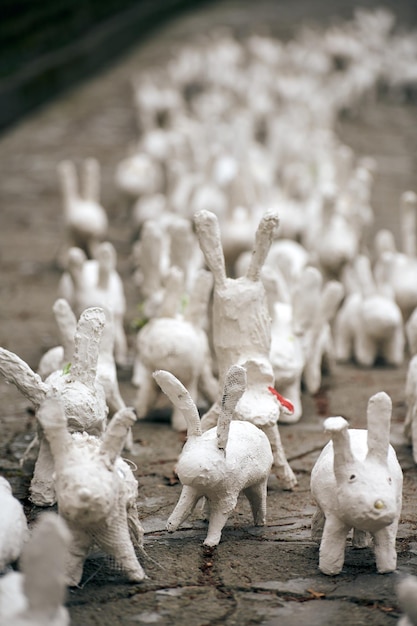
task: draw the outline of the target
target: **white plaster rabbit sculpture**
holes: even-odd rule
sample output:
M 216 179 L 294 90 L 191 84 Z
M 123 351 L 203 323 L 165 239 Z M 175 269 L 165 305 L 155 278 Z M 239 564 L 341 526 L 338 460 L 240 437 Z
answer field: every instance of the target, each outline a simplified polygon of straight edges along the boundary
M 246 386 L 245 369 L 239 366 L 232 366 L 224 378 L 224 384 L 222 408 L 217 427 L 202 433 L 197 408 L 186 388 L 168 371 L 158 371 L 153 374 L 157 382 L 176 407 L 183 412 L 188 424 L 188 437 L 177 463 L 176 471 L 183 486 L 180 498 L 167 523 L 167 531 L 174 532 L 192 512 L 200 498 L 206 498 L 209 506 L 209 526 L 204 545 L 215 546 L 219 543 L 222 531 L 230 514 L 235 509 L 239 495 L 243 491 L 249 500 L 256 525 L 265 525 L 266 508 L 267 482 L 273 460 L 269 441 L 263 432 L 251 423 L 232 419 L 234 409 Z
M 334 362 L 334 352 L 333 339 L 330 324 L 343 297 L 343 286 L 337 281 L 328 281 L 324 286 L 321 272 L 316 268 L 306 266 L 292 287 L 293 291 L 290 297 L 290 302 L 283 302 L 278 299 L 272 306 L 272 335 L 270 356 L 275 378 L 275 388 L 293 404 L 294 412 L 282 415 L 281 422 L 289 423 L 298 421 L 302 415 L 301 385 L 303 381 L 309 394 L 316 394 L 320 388 L 323 368 L 331 370 Z M 291 281 L 287 286 L 287 292 L 291 291 Z
M 225 263 L 217 217 L 209 211 L 202 211 L 195 216 L 197 235 L 207 263 L 214 277 L 213 317 L 212 321 L 213 343 L 216 356 L 219 376 L 219 388 L 222 389 L 225 374 L 233 364 L 243 365 L 250 360 L 259 366 L 248 371 L 248 391 L 258 385 L 260 372 L 265 379 L 265 393 L 268 386 L 274 387 L 274 376 L 270 361 L 271 329 L 271 322 L 265 290 L 261 277 L 261 270 L 271 245 L 273 236 L 278 224 L 278 215 L 271 213 L 266 213 L 260 222 L 256 235 L 256 240 L 251 259 L 245 275 L 236 279 L 226 277 Z M 273 420 L 271 420 L 271 402 L 267 403 L 266 415 L 262 415 L 251 402 L 246 403 L 244 395 L 241 401 L 245 403 L 246 419 L 251 413 L 254 423 L 268 425 L 267 431 L 273 449 L 277 475 L 286 489 L 292 489 L 297 483 L 296 478 L 286 459 L 285 453 L 281 444 L 277 423 L 280 413 L 279 407 L 274 400 Z M 221 396 L 216 401 L 202 419 L 202 429 L 206 430 L 216 425 L 221 406 Z
M 372 537 L 378 573 L 393 572 L 396 568 L 397 556 L 395 546 L 397 530 L 401 511 L 403 474 L 395 452 L 389 442 L 392 405 L 390 397 L 383 391 L 369 398 L 367 410 L 367 429 L 349 429 L 347 421 L 341 417 L 326 418 L 324 428 L 333 438 L 323 449 L 313 468 L 311 476 L 311 489 L 317 508 L 312 520 L 312 538 L 320 542 L 319 568 L 324 574 L 333 575 L 339 574 L 343 566 L 346 540 L 349 531 L 353 528 L 353 545 L 360 548 L 368 545 L 369 533 Z
M 184 315 L 177 311 L 183 294 L 183 274 L 178 268 L 172 268 L 166 282 L 167 288 L 160 312 L 160 317 L 153 318 L 138 332 L 133 377 L 133 384 L 139 388 L 135 402 L 138 419 L 145 417 L 157 399 L 159 390 L 153 379 L 152 374 L 157 369 L 166 368 L 187 386 L 191 395 L 196 403 L 199 392 L 212 404 L 218 392 L 217 382 L 212 373 L 212 362 L 208 340 L 204 326 L 207 316 L 207 303 L 210 296 L 212 281 L 210 273 L 203 270 L 199 272 Z M 173 428 L 178 431 L 186 430 L 186 424 L 181 412 L 175 406 L 171 420 Z
M 63 606 L 65 599 L 66 590 L 65 569 L 71 535 L 63 519 L 54 513 L 50 512 L 40 515 L 31 531 L 30 537 L 23 550 L 19 563 L 20 572 L 10 572 L 0 580 L 0 623 L 9 626 L 69 626 L 70 620 L 68 610 Z
M 105 322 L 105 315 L 103 309 L 91 308 L 84 311 L 78 322 L 74 340 L 74 352 L 70 368 L 54 372 L 44 381 L 17 355 L 0 347 L 0 372 L 8 382 L 12 382 L 33 405 L 36 412 L 47 395 L 59 396 L 62 402 L 70 432 L 84 432 L 99 436 L 103 434 L 107 419 L 108 409 L 102 384 L 97 379 L 97 365 L 100 341 Z M 48 442 L 43 435 L 42 428 L 38 428 L 39 451 L 30 488 L 32 502 L 39 506 L 49 506 L 55 503 L 55 493 L 53 481 L 53 462 Z
M 79 585 L 82 575 L 84 562 L 93 543 L 114 558 L 117 564 L 131 581 L 138 582 L 145 578 L 145 574 L 136 557 L 135 548 L 142 548 L 143 530 L 138 518 L 137 505 L 137 494 L 138 484 L 130 467 L 120 456 L 128 430 L 137 419 L 131 408 L 123 408 L 114 415 L 101 439 L 83 432 L 70 433 L 61 403 L 53 398 L 48 398 L 39 408 L 38 417 L 50 446 L 54 461 L 54 479 L 59 513 L 67 523 L 73 537 L 69 550 L 66 575 L 69 586 Z
M 404 433 L 406 437 L 411 443 L 414 462 L 417 463 L 417 308 L 409 318 L 405 326 L 408 345 L 411 357 L 408 366 L 405 387 L 405 398 L 407 410 L 404 425 Z
M 81 190 L 78 186 L 77 175 L 74 163 L 68 160 L 63 161 L 58 164 L 58 174 L 61 186 L 63 202 L 65 228 L 69 246 L 74 245 L 82 248 L 90 258 L 95 257 L 96 247 L 106 237 L 108 228 L 108 221 L 106 213 L 99 201 L 100 175 L 100 168 L 96 159 L 91 158 L 84 161 L 82 167 Z
M 407 576 L 400 581 L 397 586 L 397 594 L 400 607 L 404 614 L 398 622 L 397 626 L 417 626 L 417 577 L 413 576 Z
M 10 483 L 2 476 L 0 476 L 0 509 L 1 513 L 0 518 L 0 572 L 3 572 L 8 565 L 15 562 L 19 557 L 25 542 L 28 537 L 28 529 L 26 517 L 22 505 L 17 498 L 14 497 Z
M 58 295 L 66 299 L 77 316 L 80 316 L 85 309 L 91 307 L 102 307 L 112 313 L 114 333 L 114 351 L 116 363 L 122 366 L 127 364 L 128 356 L 127 340 L 124 328 L 124 318 L 126 310 L 126 303 L 123 282 L 116 268 L 117 262 L 117 256 L 114 246 L 109 242 L 104 242 L 97 246 L 95 259 L 87 260 L 83 251 L 79 248 L 74 247 L 69 250 L 67 271 L 62 275 L 58 288 Z
M 347 361 L 353 358 L 361 366 L 370 367 L 375 364 L 376 359 L 381 356 L 388 365 L 398 366 L 403 362 L 405 342 L 403 320 L 399 306 L 395 302 L 392 290 L 389 284 L 377 284 L 374 280 L 369 259 L 362 255 L 357 258 L 355 265 L 356 276 L 359 280 L 358 289 L 347 296 L 335 318 L 334 330 L 336 358 L 340 361 Z
M 407 191 L 402 194 L 400 202 L 400 216 L 402 251 L 397 251 L 392 233 L 384 230 L 378 232 L 375 239 L 375 245 L 376 261 L 374 269 L 376 281 L 388 281 L 394 292 L 395 300 L 400 308 L 405 322 L 417 306 L 417 271 L 416 228 L 417 194 L 411 191 Z

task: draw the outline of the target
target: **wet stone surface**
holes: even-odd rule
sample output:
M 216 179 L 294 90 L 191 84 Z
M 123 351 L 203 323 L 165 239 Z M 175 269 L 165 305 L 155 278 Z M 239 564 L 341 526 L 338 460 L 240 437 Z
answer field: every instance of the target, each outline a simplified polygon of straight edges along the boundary
M 170 536 L 164 528 L 181 490 L 173 469 L 185 438 L 171 429 L 168 417 L 149 418 L 133 426 L 137 451 L 131 457 L 139 483 L 139 511 L 145 530 L 145 554 L 138 554 L 149 578 L 140 584 L 128 584 L 107 557 L 95 552 L 88 558 L 80 587 L 68 591 L 67 602 L 73 626 L 137 624 L 204 626 L 211 624 L 300 626 L 353 625 L 382 626 L 395 624 L 399 614 L 394 586 L 404 573 L 417 574 L 417 469 L 403 435 L 405 364 L 397 369 L 380 366 L 367 370 L 351 365 L 339 366 L 323 380 L 322 390 L 313 398 L 303 394 L 304 415 L 299 423 L 280 427 L 288 459 L 300 483 L 293 492 L 282 491 L 275 476 L 269 478 L 266 528 L 253 528 L 249 503 L 242 497 L 225 527 L 220 545 L 209 551 L 202 546 L 207 526 L 197 513 Z M 103 168 L 102 200 L 110 219 L 110 238 L 116 247 L 129 306 L 126 327 L 132 353 L 135 337 L 129 326 L 136 314 L 136 292 L 131 276 L 130 256 L 132 236 L 128 213 L 113 184 L 115 166 L 124 155 L 136 132 L 129 80 L 136 69 L 167 60 L 171 45 L 212 25 L 225 23 L 247 29 L 256 12 L 256 22 L 274 18 L 279 35 L 290 37 L 302 19 L 330 20 L 329 2 L 289 3 L 215 3 L 168 26 L 140 45 L 115 66 L 24 121 L 0 139 L 0 175 L 2 199 L 0 239 L 0 345 L 18 354 L 35 369 L 43 353 L 58 342 L 52 311 L 60 275 L 55 263 L 62 236 L 61 204 L 55 168 L 61 158 L 97 157 Z M 368 549 L 356 550 L 347 542 L 345 566 L 338 577 L 326 577 L 318 572 L 318 546 L 310 540 L 310 520 L 314 509 L 309 490 L 309 474 L 327 438 L 322 431 L 323 418 L 330 415 L 343 415 L 354 428 L 365 426 L 367 401 L 373 393 L 384 390 L 393 398 L 392 439 L 404 472 L 404 502 L 397 542 L 399 571 L 388 575 L 376 575 L 373 553 Z M 400 236 L 396 209 L 400 193 L 417 184 L 417 110 L 414 104 L 382 101 L 360 110 L 354 118 L 342 119 L 337 132 L 359 154 L 374 154 L 379 166 L 373 201 L 377 229 L 384 225 Z M 32 465 L 19 466 L 19 459 L 36 430 L 33 414 L 16 388 L 0 380 L 0 473 L 10 480 L 15 495 L 24 502 L 30 522 L 41 512 L 27 500 Z M 130 382 L 131 371 L 120 372 L 121 394 L 129 405 L 136 394 Z M 333 11 L 348 17 L 348 2 L 332 3 Z M 407 17 L 408 3 L 398 2 L 398 12 Z

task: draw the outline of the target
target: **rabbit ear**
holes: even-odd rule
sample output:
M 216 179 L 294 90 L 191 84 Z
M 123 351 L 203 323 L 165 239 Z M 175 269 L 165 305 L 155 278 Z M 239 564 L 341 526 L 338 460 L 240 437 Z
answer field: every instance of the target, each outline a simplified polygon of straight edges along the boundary
M 222 288 L 226 283 L 226 275 L 224 255 L 222 246 L 220 229 L 217 217 L 214 213 L 204 210 L 195 213 L 194 220 L 196 231 L 200 246 L 205 258 L 206 264 L 213 274 L 216 285 Z
M 322 277 L 321 273 L 317 268 L 311 267 L 306 267 L 302 273 L 293 295 L 293 316 L 294 332 L 297 334 L 303 334 L 312 324 L 316 314 L 320 301 L 321 295 Z
M 319 313 L 321 325 L 328 323 L 334 318 L 344 296 L 344 289 L 342 284 L 337 281 L 329 281 L 324 287 L 320 302 Z
M 367 297 L 375 293 L 377 289 L 373 275 L 370 259 L 364 255 L 359 255 L 356 260 L 355 264 L 355 268 L 362 296 Z
M 67 205 L 78 199 L 78 190 L 77 175 L 74 163 L 68 160 L 60 162 L 57 167 L 64 204 Z
M 101 453 L 107 455 L 111 463 L 114 464 L 118 456 L 120 455 L 126 440 L 126 438 L 129 428 L 136 422 L 136 416 L 133 409 L 126 407 L 119 410 L 111 419 L 104 434 L 100 449 Z
M 392 404 L 390 396 L 384 392 L 379 392 L 371 397 L 368 402 L 367 413 L 368 435 L 367 441 L 368 445 L 368 452 L 367 457 L 372 458 L 382 463 L 386 464 L 390 440 L 390 426 L 392 410 Z
M 157 222 L 153 220 L 147 220 L 143 225 L 141 233 L 139 249 L 139 263 L 143 276 L 143 282 L 141 286 L 141 292 L 145 298 L 151 297 L 161 286 L 161 260 L 163 257 L 163 237 L 161 229 Z
M 218 419 L 217 430 L 217 445 L 219 449 L 225 450 L 226 448 L 231 420 L 237 403 L 246 389 L 246 372 L 244 368 L 235 364 L 228 371 L 225 377 L 221 412 Z
M 84 161 L 82 169 L 82 196 L 84 200 L 99 203 L 100 183 L 100 167 L 98 161 L 92 157 Z
M 179 267 L 184 273 L 186 275 L 190 262 L 193 256 L 193 252 L 195 243 L 195 236 L 193 235 L 191 223 L 188 219 L 176 219 L 169 225 L 168 229 L 170 237 L 170 265 Z
M 56 300 L 53 306 L 53 311 L 58 328 L 61 341 L 64 351 L 64 364 L 72 363 L 74 348 L 74 339 L 76 330 L 77 322 L 76 318 L 68 302 L 63 298 L 61 298 Z
M 179 311 L 181 301 L 184 291 L 184 275 L 182 270 L 177 267 L 171 267 L 168 272 L 164 280 L 165 286 L 165 290 L 159 313 L 159 317 L 176 317 Z
M 45 397 L 48 387 L 42 380 L 40 376 L 36 373 L 19 357 L 14 353 L 0 347 L 0 372 L 5 378 L 7 382 L 14 384 L 21 393 L 31 402 L 37 407 L 41 404 Z
M 417 195 L 411 191 L 407 191 L 402 194 L 400 202 L 400 219 L 402 239 L 402 251 L 407 255 L 411 257 L 416 257 L 416 219 Z
M 343 480 L 346 467 L 351 464 L 354 460 L 350 444 L 350 438 L 348 430 L 348 423 L 343 417 L 337 416 L 339 417 L 329 417 L 324 422 L 324 431 L 330 434 L 333 442 L 334 456 L 334 471 L 337 483 L 338 481 Z
M 53 614 L 64 604 L 66 592 L 65 571 L 71 539 L 71 535 L 63 519 L 51 511 L 40 515 L 34 527 L 30 538 L 24 548 L 19 562 L 24 576 L 23 588 L 29 604 L 29 610 L 38 611 L 46 617 L 47 613 Z
M 197 274 L 195 281 L 191 290 L 189 302 L 185 314 L 185 318 L 198 328 L 203 328 L 208 314 L 208 305 L 213 285 L 213 276 L 211 272 L 201 269 Z
M 198 436 L 202 434 L 199 414 L 196 406 L 188 391 L 176 377 L 168 371 L 162 370 L 158 370 L 153 373 L 153 377 L 162 390 L 176 407 L 182 412 L 187 423 L 187 437 Z
M 96 255 L 98 263 L 98 277 L 97 286 L 104 290 L 108 289 L 110 280 L 111 273 L 116 269 L 117 259 L 116 251 L 112 243 L 106 241 L 97 246 Z
M 249 280 L 256 281 L 260 280 L 260 273 L 271 246 L 276 230 L 279 224 L 279 218 L 277 214 L 272 212 L 267 212 L 262 218 L 257 229 L 255 243 L 248 269 L 247 268 L 246 276 Z
M 74 340 L 74 357 L 72 366 L 70 372 L 70 377 L 73 381 L 78 380 L 93 389 L 96 378 L 97 366 L 101 336 L 106 322 L 105 314 L 102 308 L 96 307 L 92 307 L 87 309 L 82 313 L 78 322 Z

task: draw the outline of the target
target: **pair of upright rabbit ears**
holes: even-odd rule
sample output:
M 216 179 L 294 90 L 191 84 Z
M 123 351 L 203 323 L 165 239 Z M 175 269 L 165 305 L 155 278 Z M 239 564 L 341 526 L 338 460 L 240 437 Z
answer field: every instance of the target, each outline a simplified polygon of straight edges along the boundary
M 368 436 L 367 440 L 368 446 L 368 451 L 367 458 L 372 459 L 382 464 L 386 464 L 390 439 L 390 426 L 392 410 L 392 405 L 391 398 L 384 392 L 379 392 L 371 397 L 368 402 L 367 413 Z M 325 430 L 331 435 L 334 447 L 335 470 L 337 466 L 341 468 L 354 461 L 354 455 L 351 448 L 350 439 L 348 432 L 348 422 L 342 417 L 330 417 L 325 420 L 324 425 Z

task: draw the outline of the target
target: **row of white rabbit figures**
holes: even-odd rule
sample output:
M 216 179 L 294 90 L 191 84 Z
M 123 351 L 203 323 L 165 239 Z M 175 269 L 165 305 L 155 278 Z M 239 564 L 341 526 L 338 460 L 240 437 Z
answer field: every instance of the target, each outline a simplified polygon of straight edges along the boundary
M 272 212 L 266 212 L 261 219 L 257 229 L 251 258 L 245 274 L 237 278 L 227 277 L 219 223 L 215 214 L 209 211 L 200 211 L 194 218 L 197 236 L 207 264 L 214 278 L 214 287 L 212 315 L 212 337 L 219 378 L 219 393 L 214 403 L 202 417 L 202 427 L 204 431 L 215 426 L 221 409 L 221 391 L 224 385 L 224 378 L 231 365 L 248 365 L 247 374 L 247 390 L 238 404 L 237 411 L 243 418 L 264 429 L 269 438 L 274 454 L 274 463 L 277 476 L 285 488 L 292 489 L 297 483 L 296 478 L 286 459 L 277 425 L 282 405 L 271 396 L 267 386 L 274 388 L 275 380 L 270 361 L 271 333 L 271 320 L 269 312 L 266 293 L 261 276 L 261 271 L 269 251 L 279 223 L 278 216 Z M 252 399 L 246 399 L 246 394 L 252 394 Z
M 350 290 L 335 318 L 334 331 L 336 358 L 340 361 L 347 361 L 354 359 L 359 365 L 369 367 L 373 366 L 378 358 L 382 358 L 386 364 L 394 366 L 402 365 L 405 354 L 405 340 L 403 318 L 399 307 L 395 300 L 393 290 L 387 281 L 383 281 L 381 274 L 376 282 L 374 278 L 369 257 L 360 254 L 353 265 L 345 275 Z
M 128 430 L 137 419 L 131 408 L 123 408 L 113 416 L 101 438 L 84 432 L 69 432 L 67 420 L 60 398 L 47 397 L 38 409 L 38 419 L 49 444 L 53 461 L 54 486 L 56 494 L 59 515 L 65 520 L 72 535 L 66 567 L 67 584 L 77 586 L 82 578 L 84 562 L 93 544 L 112 557 L 130 581 L 139 582 L 145 578 L 145 573 L 136 556 L 135 549 L 141 549 L 143 544 L 143 529 L 139 521 L 137 508 L 138 484 L 129 465 L 120 456 Z
M 94 307 L 103 307 L 111 313 L 113 321 L 114 333 L 114 352 L 116 363 L 124 367 L 128 360 L 128 351 L 126 335 L 124 328 L 124 319 L 126 311 L 126 300 L 122 280 L 116 268 L 117 262 L 116 251 L 112 243 L 106 241 L 99 244 L 96 250 L 95 258 L 88 260 L 83 250 L 77 247 L 73 247 L 69 249 L 67 268 L 61 277 L 58 288 L 58 295 L 67 300 L 77 317 L 87 308 Z
M 105 429 L 108 412 L 104 388 L 97 376 L 97 366 L 100 348 L 100 343 L 106 319 L 103 309 L 97 308 L 85 309 L 80 317 L 73 335 L 72 352 L 72 360 L 63 368 L 53 371 L 44 381 L 20 357 L 4 348 L 0 348 L 0 372 L 8 382 L 13 383 L 32 404 L 36 413 L 48 394 L 52 394 L 60 397 L 67 420 L 69 432 L 84 432 L 100 437 Z M 39 506 L 49 506 L 54 504 L 56 498 L 53 477 L 53 461 L 49 445 L 40 424 L 38 430 L 39 450 L 30 487 L 30 497 L 33 503 Z M 73 333 L 73 322 L 68 325 Z M 69 312 L 64 309 L 64 316 Z
M 212 278 L 209 272 L 202 270 L 197 274 L 194 287 L 191 292 L 184 312 L 180 311 L 184 292 L 183 271 L 173 266 L 166 276 L 164 296 L 160 306 L 159 315 L 150 320 L 137 334 L 136 349 L 132 382 L 138 389 L 135 401 L 138 418 L 144 418 L 154 406 L 160 391 L 152 376 L 155 370 L 166 368 L 186 386 L 196 402 L 199 398 L 203 398 L 204 403 L 213 403 L 218 394 L 218 384 L 214 375 L 209 343 L 205 327 L 207 319 L 207 307 L 212 285 Z M 186 430 L 187 426 L 181 411 L 174 407 L 171 419 L 173 428 L 178 431 Z
M 384 392 L 379 392 L 369 399 L 367 410 L 367 429 L 349 429 L 347 421 L 341 417 L 328 417 L 324 423 L 325 430 L 330 434 L 331 440 L 324 448 L 312 469 L 311 478 L 311 491 L 317 506 L 312 522 L 312 538 L 320 543 L 319 569 L 326 575 L 335 575 L 341 572 L 344 563 L 346 538 L 353 528 L 352 544 L 358 548 L 367 546 L 372 535 L 378 573 L 392 572 L 396 569 L 397 557 L 395 544 L 402 503 L 402 490 L 403 474 L 394 449 L 389 443 L 392 406 L 390 397 Z
M 10 571 L 0 578 L 0 623 L 9 626 L 69 626 L 70 622 L 69 612 L 64 605 L 67 590 L 66 565 L 72 538 L 65 521 L 59 516 L 51 512 L 47 512 L 40 515 L 31 530 L 30 535 L 22 549 L 19 561 L 19 571 Z
M 178 379 L 169 372 L 161 370 L 154 373 L 155 379 L 177 409 L 182 411 L 187 422 L 187 439 L 176 466 L 176 471 L 182 484 L 181 496 L 167 523 L 168 531 L 173 532 L 188 518 L 201 498 L 206 498 L 209 510 L 209 525 L 204 544 L 208 546 L 216 546 L 220 541 L 222 531 L 230 515 L 236 507 L 239 494 L 243 492 L 247 497 L 251 505 L 255 525 L 264 525 L 266 520 L 267 483 L 273 460 L 271 449 L 268 439 L 261 429 L 246 421 L 232 420 L 234 410 L 246 387 L 246 378 L 245 369 L 239 366 L 232 366 L 225 375 L 222 406 L 217 425 L 203 433 L 197 408 L 191 396 Z

